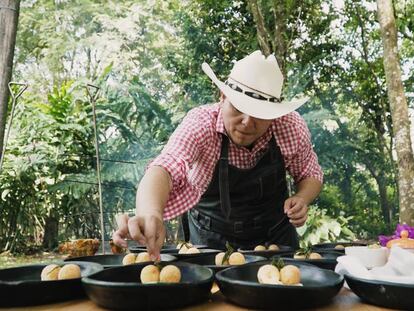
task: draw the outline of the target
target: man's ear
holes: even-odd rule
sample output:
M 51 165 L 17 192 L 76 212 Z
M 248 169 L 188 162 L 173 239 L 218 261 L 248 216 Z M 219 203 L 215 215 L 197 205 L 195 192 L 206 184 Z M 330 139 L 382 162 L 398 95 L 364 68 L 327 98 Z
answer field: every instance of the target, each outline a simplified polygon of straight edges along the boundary
M 226 97 L 222 91 L 220 91 L 220 101 L 221 103 L 224 102 L 224 101 Z

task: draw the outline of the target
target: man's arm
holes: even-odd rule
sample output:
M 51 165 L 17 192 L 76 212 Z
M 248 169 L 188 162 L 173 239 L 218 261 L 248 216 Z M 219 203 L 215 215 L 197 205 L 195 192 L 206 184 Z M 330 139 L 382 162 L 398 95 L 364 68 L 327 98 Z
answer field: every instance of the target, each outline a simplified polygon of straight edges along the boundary
M 322 183 L 318 180 L 314 178 L 310 177 L 304 179 L 297 184 L 297 191 L 295 195 L 296 196 L 303 198 L 306 204 L 308 205 L 312 203 L 314 199 L 318 196 L 322 188 Z
M 163 219 L 163 211 L 172 188 L 172 181 L 167 171 L 163 168 L 159 166 L 153 166 L 147 170 L 138 187 L 136 198 L 136 216 L 130 218 L 126 215 L 122 215 L 117 218 L 118 226 L 118 230 L 113 234 L 113 239 L 116 244 L 126 247 L 126 243 L 123 239 L 129 237 L 137 241 L 141 244 L 146 246 L 152 260 L 158 259 L 160 254 L 160 250 L 163 244 L 166 234 Z
M 126 248 L 126 243 L 123 239 L 130 237 L 142 244 L 145 244 L 151 256 L 158 257 L 165 237 L 165 228 L 163 222 L 164 214 L 169 206 L 171 197 L 180 193 L 185 189 L 187 181 L 188 170 L 196 160 L 202 151 L 204 146 L 211 136 L 209 129 L 211 130 L 212 126 L 207 126 L 211 119 L 209 115 L 203 110 L 196 108 L 189 112 L 171 136 L 160 155 L 155 158 L 148 166 L 147 170 L 139 185 L 136 198 L 136 216 L 129 218 L 125 215 L 117 217 L 118 229 L 113 235 L 113 239 L 115 243 Z M 186 207 L 183 210 L 182 204 L 177 204 L 181 209 L 174 212 L 178 215 L 180 211 L 184 212 Z
M 148 169 L 141 181 L 138 188 L 136 198 L 136 215 L 152 215 L 156 216 L 162 220 L 164 208 L 168 199 L 172 186 L 171 178 L 168 172 L 161 166 L 153 166 Z

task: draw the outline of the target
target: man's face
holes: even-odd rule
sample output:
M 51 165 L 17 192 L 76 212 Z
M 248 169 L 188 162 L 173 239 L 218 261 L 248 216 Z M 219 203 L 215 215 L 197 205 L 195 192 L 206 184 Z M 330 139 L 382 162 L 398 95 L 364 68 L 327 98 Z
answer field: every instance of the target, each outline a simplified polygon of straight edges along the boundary
M 247 115 L 239 111 L 232 105 L 228 99 L 222 96 L 221 102 L 223 119 L 225 128 L 231 140 L 237 145 L 246 147 L 250 146 L 265 133 L 272 122 L 272 120 L 267 120 L 255 118 Z

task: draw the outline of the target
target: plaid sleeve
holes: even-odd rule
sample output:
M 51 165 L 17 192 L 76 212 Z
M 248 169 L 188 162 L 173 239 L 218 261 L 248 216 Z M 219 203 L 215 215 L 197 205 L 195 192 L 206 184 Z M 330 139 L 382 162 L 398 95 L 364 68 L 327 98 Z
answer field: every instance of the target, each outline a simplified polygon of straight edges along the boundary
M 289 170 L 296 183 L 297 183 L 306 178 L 312 177 L 318 180 L 323 184 L 323 172 L 318 162 L 317 156 L 313 149 L 311 141 L 311 135 L 309 130 L 303 118 L 297 113 L 297 119 L 295 120 L 297 125 L 297 130 L 295 134 L 298 136 L 294 139 L 297 141 L 298 145 L 296 152 L 290 163 Z
M 207 128 L 200 125 L 204 123 L 203 117 L 198 109 L 192 109 L 186 116 L 176 129 L 163 149 L 160 155 L 153 160 L 148 166 L 148 168 L 154 166 L 161 166 L 169 173 L 172 181 L 172 190 L 164 210 L 164 218 L 169 219 L 173 218 L 183 213 L 196 204 L 201 196 L 200 190 L 191 185 L 188 179 L 188 174 L 194 162 L 199 156 L 200 152 L 203 152 L 204 146 L 208 133 Z

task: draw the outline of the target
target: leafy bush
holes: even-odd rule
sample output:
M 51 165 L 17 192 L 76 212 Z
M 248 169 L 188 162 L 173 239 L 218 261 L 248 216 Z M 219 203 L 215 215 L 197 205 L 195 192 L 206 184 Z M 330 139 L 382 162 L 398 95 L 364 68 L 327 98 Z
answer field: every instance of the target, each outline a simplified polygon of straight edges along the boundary
M 318 208 L 318 206 L 314 205 L 310 207 L 308 214 L 308 219 L 305 225 L 297 229 L 297 231 L 301 239 L 300 243 L 300 247 L 303 248 L 307 246 L 325 242 L 346 241 L 350 241 L 355 240 L 356 236 L 349 228 L 348 222 L 353 217 L 345 217 L 342 215 L 335 219 L 327 215 L 327 210 Z

